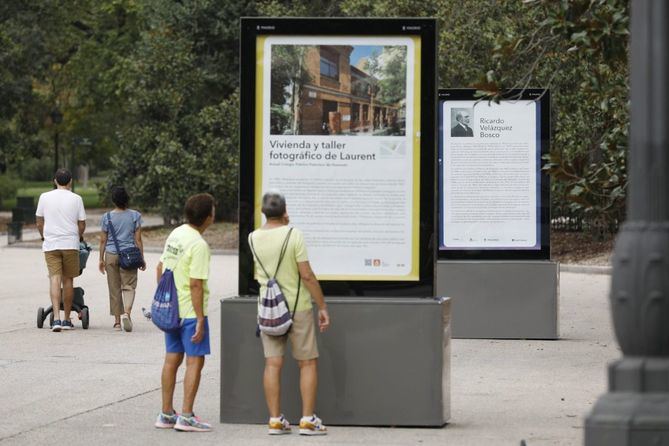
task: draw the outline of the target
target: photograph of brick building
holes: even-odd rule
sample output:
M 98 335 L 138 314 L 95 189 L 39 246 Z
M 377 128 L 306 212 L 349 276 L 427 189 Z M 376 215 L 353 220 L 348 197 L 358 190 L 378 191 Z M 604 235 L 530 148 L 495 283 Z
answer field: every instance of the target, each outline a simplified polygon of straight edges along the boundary
M 346 45 L 273 45 L 271 60 L 271 92 L 270 133 L 288 135 L 328 135 L 405 136 L 407 62 L 407 47 L 402 45 L 392 46 Z

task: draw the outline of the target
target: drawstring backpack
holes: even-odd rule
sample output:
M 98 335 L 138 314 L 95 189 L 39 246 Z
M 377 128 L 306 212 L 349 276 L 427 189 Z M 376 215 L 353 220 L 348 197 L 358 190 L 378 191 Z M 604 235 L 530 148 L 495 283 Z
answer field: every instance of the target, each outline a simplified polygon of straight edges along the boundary
M 276 278 L 277 274 L 286 251 L 287 247 L 293 228 L 290 228 L 282 246 L 274 275 L 269 274 L 255 251 L 251 234 L 249 236 L 249 244 L 254 257 L 269 280 L 266 286 L 266 292 L 263 298 L 259 297 L 257 323 L 257 335 L 261 332 L 273 336 L 281 336 L 287 334 L 293 323 L 293 316 L 297 307 L 301 282 L 298 272 L 298 289 L 294 308 L 292 314 L 289 308 L 285 297 Z

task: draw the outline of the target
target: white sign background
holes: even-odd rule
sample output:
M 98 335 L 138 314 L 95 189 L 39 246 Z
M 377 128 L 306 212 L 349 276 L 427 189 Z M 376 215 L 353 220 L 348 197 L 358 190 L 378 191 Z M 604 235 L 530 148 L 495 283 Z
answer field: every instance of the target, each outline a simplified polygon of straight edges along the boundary
M 520 100 L 495 103 L 468 101 L 445 101 L 442 105 L 442 201 L 441 249 L 540 249 L 537 231 L 537 105 L 534 101 Z M 451 137 L 451 128 L 457 123 L 453 118 L 457 112 L 452 109 L 468 109 L 473 137 Z
M 414 131 L 414 71 L 415 51 L 412 39 L 400 37 L 344 37 L 270 36 L 264 41 L 263 74 L 262 189 L 259 193 L 278 188 L 286 197 L 291 224 L 304 233 L 312 267 L 318 276 L 330 280 L 346 280 L 360 278 L 375 280 L 395 280 L 411 273 L 413 244 Z M 288 135 L 270 135 L 270 123 L 271 45 L 334 45 L 407 46 L 406 103 L 406 136 Z M 276 157 L 277 146 L 284 143 L 295 143 L 299 149 L 280 150 L 303 156 L 293 161 Z M 352 159 L 361 154 L 364 159 Z

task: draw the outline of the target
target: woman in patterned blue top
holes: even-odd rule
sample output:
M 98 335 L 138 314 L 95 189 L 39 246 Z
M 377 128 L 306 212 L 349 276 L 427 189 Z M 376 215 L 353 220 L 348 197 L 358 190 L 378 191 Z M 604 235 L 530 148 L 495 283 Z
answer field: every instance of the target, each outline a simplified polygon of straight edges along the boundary
M 113 327 L 116 330 L 132 331 L 132 322 L 130 315 L 134 301 L 137 282 L 137 270 L 128 270 L 120 268 L 117 248 L 110 230 L 110 221 L 116 235 L 119 250 L 135 246 L 141 250 L 143 256 L 143 247 L 141 229 L 141 215 L 137 210 L 128 209 L 129 197 L 125 189 L 117 186 L 112 188 L 111 199 L 115 206 L 113 210 L 104 214 L 101 223 L 100 252 L 99 270 L 102 274 L 106 273 L 109 291 L 110 307 L 110 314 L 116 318 Z M 145 270 L 145 265 L 139 269 Z

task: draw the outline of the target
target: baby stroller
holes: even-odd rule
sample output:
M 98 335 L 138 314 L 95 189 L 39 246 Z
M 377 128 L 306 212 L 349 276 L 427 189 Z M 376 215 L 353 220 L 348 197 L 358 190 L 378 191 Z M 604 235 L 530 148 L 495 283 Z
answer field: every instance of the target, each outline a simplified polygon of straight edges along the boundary
M 84 290 L 80 287 L 75 287 L 74 290 L 73 301 L 71 311 L 77 312 L 79 320 L 81 320 L 83 329 L 88 329 L 89 325 L 89 309 L 85 304 L 83 296 L 84 296 Z M 54 319 L 53 309 L 51 305 L 45 309 L 42 307 L 38 308 L 37 317 L 37 327 L 42 329 L 46 317 L 49 316 L 50 325 L 52 324 Z M 84 241 L 81 241 L 79 247 L 79 254 L 80 274 L 85 268 L 87 260 L 90 254 L 91 248 L 89 244 Z M 63 310 L 62 294 L 61 296 L 60 310 Z

